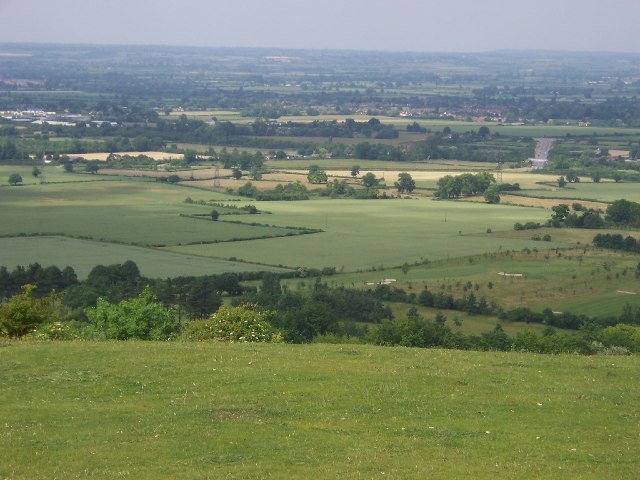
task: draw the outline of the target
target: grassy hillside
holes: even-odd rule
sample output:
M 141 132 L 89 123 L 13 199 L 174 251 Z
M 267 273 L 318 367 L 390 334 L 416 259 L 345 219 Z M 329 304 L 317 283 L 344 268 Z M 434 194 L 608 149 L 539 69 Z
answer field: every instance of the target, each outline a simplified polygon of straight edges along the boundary
M 0 420 L 3 460 L 0 464 L 0 478 L 233 478 L 242 479 L 275 478 L 492 478 L 529 479 L 534 478 L 635 479 L 640 465 L 638 394 L 640 371 L 637 357 L 544 356 L 515 353 L 484 353 L 342 345 L 283 345 L 148 343 L 51 343 L 19 342 L 0 344 Z

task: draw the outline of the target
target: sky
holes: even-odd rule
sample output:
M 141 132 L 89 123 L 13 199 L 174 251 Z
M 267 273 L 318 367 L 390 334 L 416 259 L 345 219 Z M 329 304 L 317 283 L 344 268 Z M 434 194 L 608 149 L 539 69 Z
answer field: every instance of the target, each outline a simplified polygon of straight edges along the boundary
M 474 52 L 498 50 L 545 50 L 640 53 L 640 0 L 306 0 L 0 0 L 0 43 L 8 42 L 174 45 L 225 47 L 271 47 L 325 49 L 442 52 Z

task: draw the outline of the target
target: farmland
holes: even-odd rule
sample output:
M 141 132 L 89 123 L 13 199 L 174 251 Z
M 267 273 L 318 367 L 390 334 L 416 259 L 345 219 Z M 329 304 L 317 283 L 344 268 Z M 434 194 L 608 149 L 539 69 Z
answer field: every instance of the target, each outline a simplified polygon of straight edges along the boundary
M 46 265 L 72 266 L 80 279 L 84 279 L 97 264 L 121 264 L 128 260 L 134 260 L 143 275 L 152 278 L 165 278 L 179 276 L 221 274 L 227 272 L 250 272 L 257 270 L 280 272 L 284 269 L 228 261 L 219 259 L 198 257 L 186 255 L 179 255 L 141 247 L 63 237 L 35 236 L 33 237 L 18 237 L 0 238 L 0 264 L 12 269 L 19 265 L 27 265 L 35 262 Z
M 332 266 L 349 271 L 374 267 L 395 266 L 424 259 L 443 259 L 506 249 L 519 249 L 534 245 L 530 241 L 503 239 L 498 244 L 490 237 L 478 236 L 489 228 L 496 231 L 512 229 L 514 223 L 524 218 L 542 222 L 548 214 L 543 210 L 518 207 L 499 206 L 494 208 L 470 203 L 438 202 L 422 199 L 398 199 L 374 201 L 346 200 L 316 200 L 309 202 L 291 202 L 265 205 L 259 204 L 259 209 L 268 208 L 273 214 L 269 221 L 275 225 L 294 225 L 323 229 L 323 233 L 275 240 L 263 240 L 211 245 L 171 246 L 166 249 L 183 253 L 214 256 L 222 258 L 235 257 L 259 262 L 269 258 L 277 265 L 324 267 Z M 486 212 L 488 207 L 491 211 L 487 218 L 477 212 Z
M 640 128 L 637 57 L 625 55 L 574 55 L 555 52 L 443 54 L 235 49 L 13 45 L 0 60 L 0 363 L 1 478 L 385 478 L 636 479 L 639 466 L 637 395 L 640 310 L 639 218 L 633 204 L 618 205 L 618 218 L 605 212 L 620 199 L 640 203 Z M 542 143 L 552 146 L 544 162 L 529 162 Z M 610 244 L 591 245 L 599 233 L 617 236 Z

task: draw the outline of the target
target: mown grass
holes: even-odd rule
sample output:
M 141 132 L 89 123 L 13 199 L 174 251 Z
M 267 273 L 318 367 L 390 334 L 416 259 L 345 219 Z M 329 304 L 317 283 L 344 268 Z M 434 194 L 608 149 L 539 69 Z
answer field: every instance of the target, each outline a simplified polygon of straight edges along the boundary
M 635 479 L 640 465 L 638 393 L 634 387 L 640 379 L 637 357 L 546 356 L 517 353 L 487 353 L 345 345 L 246 345 L 162 343 L 50 343 L 18 342 L 1 344 L 0 436 L 3 454 L 0 477 L 15 479 L 56 478 L 240 478 L 244 479 L 355 478 L 598 479 Z

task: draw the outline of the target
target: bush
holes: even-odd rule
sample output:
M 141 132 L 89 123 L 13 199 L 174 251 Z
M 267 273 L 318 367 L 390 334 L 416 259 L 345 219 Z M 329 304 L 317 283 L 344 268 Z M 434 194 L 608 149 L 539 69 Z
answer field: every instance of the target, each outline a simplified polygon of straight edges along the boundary
M 33 285 L 27 284 L 22 287 L 22 293 L 13 296 L 6 301 L 0 304 L 0 336 L 5 336 L 17 338 L 33 332 L 38 326 L 50 322 L 55 321 L 57 316 L 53 306 L 55 297 L 49 296 L 38 298 L 33 298 L 32 293 L 36 287 Z
M 136 297 L 113 304 L 101 298 L 98 299 L 96 307 L 86 309 L 85 313 L 93 328 L 106 339 L 125 340 L 129 339 L 152 340 L 164 340 L 168 338 L 179 330 L 180 325 L 173 311 L 164 307 L 159 303 L 149 287 L 145 287 L 142 293 Z
M 188 324 L 182 335 L 185 339 L 197 341 L 217 340 L 235 343 L 254 342 L 268 342 L 279 338 L 272 335 L 272 328 L 268 321 L 271 312 L 263 312 L 256 310 L 256 305 L 241 305 L 234 307 L 224 305 L 208 319 L 193 321 Z

